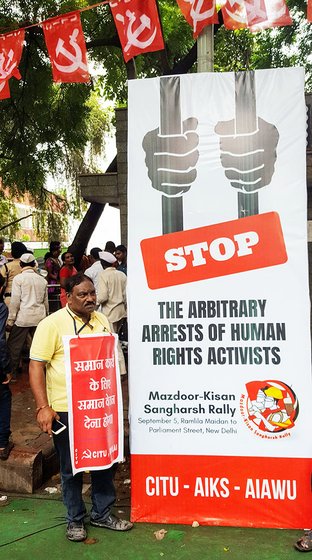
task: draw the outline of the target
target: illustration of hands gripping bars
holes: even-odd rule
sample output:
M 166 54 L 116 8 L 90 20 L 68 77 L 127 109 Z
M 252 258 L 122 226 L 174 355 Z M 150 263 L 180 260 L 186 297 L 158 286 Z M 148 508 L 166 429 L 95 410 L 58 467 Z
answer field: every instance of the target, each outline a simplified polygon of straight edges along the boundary
M 221 163 L 225 170 L 225 174 L 232 187 L 238 190 L 238 217 L 245 217 L 259 213 L 258 191 L 271 183 L 276 159 L 276 149 L 280 135 L 276 127 L 257 116 L 256 107 L 255 78 L 254 72 L 237 72 L 235 76 L 235 119 L 220 122 L 215 126 L 215 131 L 220 137 Z
M 235 74 L 236 119 L 218 122 L 214 131 L 220 136 L 220 153 L 221 163 L 232 186 L 238 190 L 238 219 L 189 230 L 183 230 L 183 195 L 189 191 L 197 176 L 196 167 L 199 155 L 198 150 L 197 119 L 192 117 L 182 121 L 180 99 L 180 77 L 160 78 L 160 127 L 147 133 L 143 140 L 148 175 L 154 188 L 162 193 L 162 236 L 141 240 L 141 248 L 148 285 L 152 290 L 281 264 L 288 260 L 279 217 L 275 211 L 259 215 L 258 194 L 259 190 L 270 183 L 273 174 L 279 135 L 276 127 L 256 115 L 255 78 L 253 72 Z
M 183 230 L 183 194 L 188 192 L 197 175 L 196 169 L 199 153 L 197 148 L 199 140 L 196 130 L 198 122 L 196 118 L 188 118 L 182 122 L 181 115 L 180 90 L 180 80 L 179 76 L 160 78 L 160 127 L 147 133 L 143 141 L 143 147 L 146 154 L 145 161 L 153 188 L 163 193 L 162 200 L 162 230 L 164 234 Z

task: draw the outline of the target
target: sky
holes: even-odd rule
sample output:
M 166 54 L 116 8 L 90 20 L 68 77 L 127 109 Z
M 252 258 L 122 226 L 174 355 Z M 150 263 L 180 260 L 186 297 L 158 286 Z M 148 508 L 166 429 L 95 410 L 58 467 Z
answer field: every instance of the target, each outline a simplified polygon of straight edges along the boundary
M 113 207 L 106 203 L 104 210 L 94 231 L 90 239 L 87 250 L 88 254 L 93 247 L 100 247 L 102 250 L 108 240 L 114 241 L 115 245 L 121 244 L 120 237 L 120 213 L 119 209 Z M 76 221 L 72 228 L 71 237 L 70 235 L 72 241 L 76 232 L 80 224 L 80 221 Z
M 88 254 L 93 247 L 99 247 L 103 249 L 108 240 L 114 241 L 115 245 L 121 244 L 120 219 L 120 210 L 111 206 L 106 204 L 103 212 L 91 237 L 87 249 Z M 106 169 L 115 156 L 116 154 L 116 140 L 114 135 L 111 139 L 108 137 L 106 142 L 105 157 L 100 168 Z M 71 229 L 70 238 L 72 241 L 80 224 L 80 220 L 76 220 Z

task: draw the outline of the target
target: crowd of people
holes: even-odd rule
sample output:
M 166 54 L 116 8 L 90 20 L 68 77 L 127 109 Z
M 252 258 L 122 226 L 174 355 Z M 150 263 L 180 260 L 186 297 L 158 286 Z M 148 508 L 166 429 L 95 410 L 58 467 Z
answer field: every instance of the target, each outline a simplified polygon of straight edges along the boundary
M 30 385 L 37 405 L 36 414 L 38 423 L 42 430 L 52 435 L 53 422 L 60 419 L 67 425 L 68 415 L 62 335 L 76 334 L 77 327 L 85 332 L 118 332 L 127 320 L 126 286 L 127 282 L 127 248 L 123 245 L 116 246 L 112 241 L 107 242 L 104 250 L 98 247 L 91 249 L 89 256 L 85 254 L 76 269 L 73 253 L 66 251 L 62 252 L 61 242 L 52 241 L 44 259 L 44 265 L 39 267 L 34 254 L 20 241 L 12 241 L 10 254 L 4 255 L 4 242 L 0 238 L 0 460 L 7 460 L 13 447 L 10 428 L 12 399 L 10 384 L 16 382 L 21 368 L 22 354 L 26 354 L 29 364 Z M 82 477 L 80 473 L 73 475 L 70 461 L 68 431 L 59 435 L 53 435 L 55 447 L 59 455 L 64 503 L 67 509 L 67 538 L 72 541 L 80 541 L 86 538 L 84 519 L 86 513 L 81 494 Z M 113 479 L 115 470 L 115 465 L 109 469 L 92 472 L 92 496 L 91 525 L 125 532 L 132 528 L 132 524 L 113 515 L 111 509 L 115 499 Z M 126 374 L 126 365 L 123 352 L 119 343 L 118 352 L 120 375 Z

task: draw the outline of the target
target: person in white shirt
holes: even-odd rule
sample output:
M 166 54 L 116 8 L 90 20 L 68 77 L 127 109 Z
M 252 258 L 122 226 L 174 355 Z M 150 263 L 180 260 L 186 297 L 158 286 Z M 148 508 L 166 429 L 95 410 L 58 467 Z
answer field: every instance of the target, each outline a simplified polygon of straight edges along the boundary
M 91 264 L 92 262 L 91 266 L 86 269 L 84 273 L 87 276 L 92 280 L 95 287 L 96 293 L 97 296 L 98 292 L 98 279 L 99 275 L 103 270 L 100 259 L 99 254 L 102 250 L 100 248 L 96 247 L 90 250 L 90 255 L 89 257 Z
M 126 306 L 127 306 L 126 294 L 127 278 L 125 274 L 116 269 L 118 262 L 115 256 L 107 252 L 100 252 L 99 254 L 103 270 L 99 275 L 98 282 L 98 296 L 97 301 L 100 306 L 100 311 L 105 314 L 112 325 L 115 332 L 118 332 L 118 328 L 121 320 L 127 316 Z
M 100 306 L 98 310 L 105 314 L 112 326 L 113 331 L 117 333 L 123 321 L 127 316 L 127 300 L 126 296 L 127 276 L 116 269 L 118 262 L 115 256 L 107 251 L 99 252 L 100 261 L 101 259 L 102 270 L 98 277 L 98 287 L 97 302 Z M 126 367 L 123 353 L 119 342 L 119 364 L 121 376 L 126 374 Z
M 14 277 L 12 285 L 12 291 L 6 330 L 10 333 L 7 344 L 10 355 L 12 368 L 12 379 L 16 381 L 16 376 L 18 369 L 22 350 L 28 334 L 32 337 L 39 322 L 48 315 L 48 302 L 47 281 L 40 275 L 36 272 L 35 268 L 37 264 L 34 255 L 30 253 L 25 253 L 20 258 L 20 264 L 22 272 Z

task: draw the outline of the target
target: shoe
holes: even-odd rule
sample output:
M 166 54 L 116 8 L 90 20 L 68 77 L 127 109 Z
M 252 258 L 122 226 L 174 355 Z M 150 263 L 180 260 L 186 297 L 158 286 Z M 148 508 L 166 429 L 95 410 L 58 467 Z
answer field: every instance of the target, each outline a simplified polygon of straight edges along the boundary
M 117 517 L 113 514 L 110 514 L 106 519 L 102 520 L 90 520 L 90 524 L 93 526 L 101 528 L 105 528 L 110 529 L 116 531 L 127 531 L 133 528 L 133 523 L 129 521 L 121 519 Z
M 87 537 L 87 533 L 83 522 L 69 522 L 67 526 L 66 535 L 67 539 L 71 541 L 78 542 L 84 541 Z
M 8 443 L 4 449 L 0 450 L 0 459 L 3 460 L 7 460 L 9 456 L 11 451 L 14 446 L 13 442 L 8 442 Z

